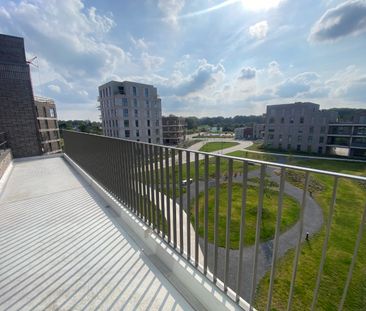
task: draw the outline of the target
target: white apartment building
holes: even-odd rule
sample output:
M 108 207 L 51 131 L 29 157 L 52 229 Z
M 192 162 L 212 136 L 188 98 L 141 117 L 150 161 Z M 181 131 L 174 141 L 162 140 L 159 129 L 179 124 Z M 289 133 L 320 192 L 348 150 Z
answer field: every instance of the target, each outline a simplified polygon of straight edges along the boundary
M 115 81 L 111 81 L 107 83 L 99 86 L 99 98 L 103 131 L 104 136 L 124 138 L 133 140 L 159 144 L 162 143 L 162 119 L 161 100 L 157 94 L 157 90 L 154 86 L 150 85 L 127 81 L 119 82 Z

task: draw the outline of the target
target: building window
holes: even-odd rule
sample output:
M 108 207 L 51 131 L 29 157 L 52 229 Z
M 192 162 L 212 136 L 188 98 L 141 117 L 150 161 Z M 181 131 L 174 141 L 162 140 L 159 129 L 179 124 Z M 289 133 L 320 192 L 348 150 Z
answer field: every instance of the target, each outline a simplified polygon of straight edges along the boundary
M 127 107 L 128 105 L 128 99 L 126 98 L 122 98 L 122 103 L 124 107 Z
M 139 107 L 138 106 L 138 104 L 137 99 L 133 99 L 134 107 L 135 108 Z
M 281 124 L 285 123 L 284 122 L 284 117 L 282 117 L 281 120 Z
M 130 130 L 125 130 L 125 137 L 128 138 L 130 137 Z
M 50 108 L 49 110 L 50 114 L 50 117 L 54 118 L 56 114 L 55 113 L 55 109 L 54 108 Z
M 128 115 L 128 109 L 123 109 L 123 117 L 126 117 L 127 119 Z
M 326 127 L 325 126 L 321 126 L 320 131 L 321 134 L 324 134 L 326 130 Z
M 149 93 L 148 88 L 145 88 L 144 91 L 145 97 L 148 97 L 149 95 Z
M 293 124 L 294 123 L 294 119 L 292 117 L 290 120 L 290 124 Z
M 139 137 L 140 135 L 139 130 L 136 130 L 136 137 Z
M 150 120 L 147 120 L 147 126 L 150 127 Z
M 304 117 L 300 117 L 300 124 L 303 124 L 304 122 Z
M 159 120 L 156 120 L 156 126 L 159 126 Z
M 302 136 L 300 134 L 298 137 L 298 142 L 301 143 L 302 141 Z
M 150 112 L 151 111 L 147 110 L 147 117 L 150 117 Z
M 151 136 L 151 131 L 152 130 L 148 129 L 148 136 Z
M 137 120 L 135 120 L 135 127 L 139 127 L 139 121 Z
M 149 138 L 148 141 L 148 143 L 151 143 L 151 138 Z
M 270 125 L 271 124 L 275 122 L 275 120 L 272 116 L 269 120 Z
M 319 139 L 319 143 L 323 143 L 324 142 L 324 138 L 322 135 Z
M 296 151 L 297 149 L 297 151 L 301 151 L 301 145 L 298 144 L 297 147 Z
M 159 144 L 160 142 L 160 138 L 158 138 L 160 137 L 156 138 L 156 143 L 158 143 Z
M 269 134 L 268 136 L 269 140 L 273 140 L 274 136 L 273 134 Z
M 308 136 L 308 142 L 312 142 L 313 140 L 313 136 Z
M 159 129 L 156 129 L 155 131 L 156 135 L 159 135 Z
M 288 150 L 291 150 L 291 144 L 288 144 L 287 147 Z
M 281 149 L 282 149 L 282 145 L 283 144 L 279 143 L 278 148 Z
M 137 117 L 138 117 L 138 110 L 136 108 L 134 111 L 134 116 Z
M 309 133 L 312 133 L 310 134 L 314 133 L 314 128 L 312 125 L 309 130 Z
M 313 146 L 309 145 L 307 147 L 307 152 L 312 152 L 312 147 Z
M 118 88 L 119 92 L 119 94 L 125 95 L 124 87 L 123 86 L 119 86 Z
M 133 92 L 133 96 L 137 96 L 137 90 L 135 86 L 132 87 Z
M 124 127 L 127 128 L 129 127 L 129 120 L 124 120 Z
M 323 152 L 323 147 L 318 147 L 318 153 L 322 154 Z
M 288 141 L 291 142 L 292 140 L 292 136 L 290 135 L 288 135 Z

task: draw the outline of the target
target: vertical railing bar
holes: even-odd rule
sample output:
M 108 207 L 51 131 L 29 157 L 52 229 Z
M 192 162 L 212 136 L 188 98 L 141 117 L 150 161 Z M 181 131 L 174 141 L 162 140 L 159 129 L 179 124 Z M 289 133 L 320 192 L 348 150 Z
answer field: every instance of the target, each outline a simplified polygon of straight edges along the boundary
M 162 225 L 162 236 L 164 240 L 165 238 L 166 233 L 165 228 L 166 223 L 165 220 L 165 204 L 164 185 L 164 150 L 161 146 L 159 149 L 160 171 L 160 199 L 161 205 Z
M 232 185 L 233 165 L 233 161 L 232 159 L 228 159 L 228 174 L 227 195 L 228 200 L 227 203 L 226 224 L 226 232 L 225 253 L 225 260 L 224 281 L 224 290 L 226 293 L 228 286 L 227 281 L 228 283 L 229 266 L 230 244 L 230 233 L 231 219 L 232 197 Z
M 271 310 L 272 299 L 274 280 L 275 276 L 277 259 L 279 239 L 280 233 L 280 228 L 282 216 L 283 204 L 283 197 L 285 182 L 286 174 L 286 170 L 285 168 L 281 168 L 280 177 L 280 184 L 278 198 L 278 206 L 276 224 L 274 241 L 273 246 L 272 262 L 271 266 L 270 281 L 268 293 L 267 306 L 266 310 L 269 311 Z
M 187 149 L 186 154 L 186 178 L 187 182 L 186 191 L 186 211 L 187 219 L 186 217 L 187 229 L 187 259 L 190 260 L 191 254 L 191 237 L 190 226 L 191 216 L 190 195 L 191 188 L 190 177 L 190 153 Z
M 140 209 L 140 216 L 143 220 L 144 219 L 145 213 L 145 200 L 144 193 L 145 189 L 144 185 L 143 170 L 143 146 L 142 144 L 138 144 L 138 160 L 139 188 L 139 199 L 141 208 Z
M 140 216 L 141 214 L 141 209 L 142 209 L 140 197 L 141 197 L 141 188 L 140 190 L 141 184 L 139 172 L 139 163 L 138 159 L 139 155 L 139 149 L 138 151 L 139 143 L 135 144 L 134 152 L 135 166 L 136 185 L 136 191 L 137 209 L 137 215 Z
M 172 181 L 172 202 L 173 222 L 173 244 L 175 249 L 177 245 L 177 223 L 176 214 L 177 210 L 176 205 L 176 175 L 175 168 L 176 170 L 175 159 L 176 159 L 175 154 L 175 149 L 172 149 L 171 152 Z
M 121 140 L 118 144 L 117 152 L 119 160 L 120 165 L 118 171 L 118 175 L 120 182 L 120 193 L 121 201 L 125 206 L 126 200 L 125 194 L 126 192 L 126 185 L 125 187 L 126 176 L 124 175 L 125 167 L 125 163 L 123 153 L 124 148 L 123 147 L 123 143 Z
M 169 170 L 169 149 L 167 148 L 165 148 L 165 160 L 166 180 L 166 196 L 167 216 L 167 221 L 168 229 L 167 227 L 168 240 L 169 244 L 171 241 L 171 222 L 170 215 L 171 217 L 170 204 L 170 193 L 169 195 L 170 189 Z
M 180 253 L 183 254 L 184 250 L 183 230 L 183 197 L 182 178 L 182 169 L 183 171 L 182 164 L 182 152 L 180 149 L 178 152 L 178 175 L 179 195 L 179 241 Z
M 132 187 L 131 192 L 132 190 L 133 206 L 133 210 L 135 214 L 137 213 L 137 209 L 136 190 L 136 180 L 134 170 L 135 169 L 134 162 L 134 158 L 133 151 L 135 143 L 134 142 L 132 143 L 131 141 L 130 146 L 130 155 L 131 179 Z
M 141 205 L 140 202 L 140 187 L 139 183 L 140 183 L 139 179 L 138 166 L 138 149 L 137 149 L 139 144 L 137 143 L 136 142 L 133 146 L 133 153 L 134 167 L 135 185 L 136 191 L 135 196 L 137 204 L 136 209 L 136 215 L 139 216 L 140 216 Z
M 343 308 L 347 295 L 348 290 L 352 277 L 353 271 L 356 261 L 357 255 L 362 237 L 363 236 L 363 232 L 366 221 L 366 204 L 365 206 L 358 233 L 356 242 L 352 259 L 348 274 L 345 285 L 340 303 L 338 309 L 339 311 L 343 310 Z
M 244 238 L 245 227 L 246 217 L 245 219 L 246 213 L 247 190 L 248 186 L 247 184 L 248 176 L 248 162 L 243 162 L 242 181 L 242 201 L 240 221 L 240 226 L 239 251 L 239 255 L 237 275 L 236 294 L 236 300 L 238 303 L 240 295 L 242 278 L 243 260 Z
M 199 227 L 199 154 L 195 153 L 195 204 L 195 266 L 197 267 L 199 263 L 199 237 L 198 233 Z
M 126 142 L 125 149 L 125 154 L 126 170 L 126 174 L 127 190 L 126 188 L 127 193 L 128 203 L 127 205 L 130 210 L 131 210 L 132 205 L 131 190 L 131 180 L 129 162 L 129 142 Z
M 315 310 L 315 307 L 317 303 L 318 295 L 320 286 L 321 278 L 325 261 L 326 254 L 328 246 L 328 244 L 330 233 L 331 225 L 333 217 L 335 202 L 336 204 L 336 196 L 338 184 L 338 177 L 334 177 L 334 182 L 332 196 L 331 202 L 329 208 L 329 212 L 326 230 L 326 235 L 324 241 L 322 250 L 322 254 L 317 277 L 315 289 L 314 291 L 312 303 L 311 310 Z
M 146 183 L 145 161 L 146 159 L 145 152 L 145 148 L 143 144 L 141 146 L 141 163 L 142 175 L 142 179 L 143 185 L 142 183 L 143 191 L 143 204 L 144 208 L 143 209 L 144 216 L 143 218 L 146 223 L 147 221 L 147 200 L 146 196 L 147 192 Z
M 144 145 L 145 149 L 145 156 L 146 174 L 146 182 L 147 194 L 148 218 L 148 223 L 150 226 L 152 222 L 151 215 L 151 196 L 150 179 L 150 175 L 149 164 L 150 162 L 149 145 L 147 144 Z
M 252 282 L 251 286 L 250 301 L 250 310 L 254 309 L 253 308 L 253 304 L 255 295 L 257 277 L 258 255 L 261 229 L 262 215 L 264 196 L 264 190 L 265 174 L 266 166 L 262 163 L 260 170 L 260 175 L 259 192 L 257 212 L 256 228 L 255 243 L 255 247 L 253 263 Z
M 155 208 L 156 214 L 156 218 L 157 224 L 156 229 L 157 227 L 157 232 L 160 233 L 160 215 L 159 211 L 161 208 L 161 204 L 159 192 L 160 186 L 158 185 L 162 182 L 160 181 L 159 183 L 159 169 L 158 160 L 159 162 L 158 155 L 158 147 L 156 146 L 154 146 L 154 153 L 155 177 L 155 188 L 156 210 Z
M 149 153 L 150 173 L 150 177 L 151 201 L 152 212 L 151 216 L 153 228 L 154 230 L 156 227 L 156 218 L 155 220 L 156 211 L 155 194 L 156 188 L 155 190 L 154 175 L 154 162 L 153 145 L 151 144 L 149 144 Z
M 293 271 L 292 275 L 290 288 L 289 297 L 287 308 L 288 311 L 291 310 L 292 306 L 293 295 L 296 277 L 298 263 L 300 252 L 301 246 L 301 242 L 303 231 L 304 213 L 306 206 L 307 199 L 307 195 L 309 180 L 309 172 L 305 172 L 305 181 L 302 200 L 301 209 L 300 211 L 299 230 L 296 249 L 293 266 Z
M 204 259 L 204 274 L 208 273 L 207 272 L 208 258 L 208 172 L 209 166 L 208 168 L 209 162 L 209 158 L 207 154 L 204 157 Z
M 214 222 L 214 263 L 213 280 L 215 284 L 217 280 L 218 257 L 218 237 L 219 231 L 218 233 L 219 223 L 219 208 L 220 204 L 219 200 L 220 186 L 220 168 L 221 158 L 216 156 L 215 161 L 215 201 Z

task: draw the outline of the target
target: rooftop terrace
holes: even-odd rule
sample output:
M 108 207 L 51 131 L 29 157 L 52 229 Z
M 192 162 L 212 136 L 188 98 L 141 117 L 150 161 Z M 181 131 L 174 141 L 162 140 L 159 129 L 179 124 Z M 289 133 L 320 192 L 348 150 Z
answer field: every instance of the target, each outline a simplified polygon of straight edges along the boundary
M 5 189 L 0 193 L 0 310 L 65 310 L 78 309 L 175 310 L 192 310 L 191 306 L 168 279 L 169 271 L 162 271 L 158 269 L 133 236 L 124 229 L 116 214 L 82 177 L 60 157 L 15 162 Z

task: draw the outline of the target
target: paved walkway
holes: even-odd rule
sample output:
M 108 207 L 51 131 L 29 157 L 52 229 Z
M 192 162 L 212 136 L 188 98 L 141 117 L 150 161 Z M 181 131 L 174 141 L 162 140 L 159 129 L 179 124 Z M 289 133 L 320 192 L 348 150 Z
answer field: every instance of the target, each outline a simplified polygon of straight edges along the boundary
M 163 274 L 144 253 L 129 234 L 120 225 L 115 214 L 106 204 L 61 158 L 57 157 L 15 163 L 9 180 L 0 196 L 0 310 L 153 310 L 192 310 L 187 302 Z
M 307 194 L 307 202 L 304 214 L 304 223 L 303 236 L 302 240 L 304 241 L 306 232 L 309 232 L 310 236 L 314 234 L 320 230 L 323 223 L 323 216 L 321 207 Z M 251 284 L 253 275 L 252 270 L 254 258 L 254 245 L 244 249 L 243 264 L 244 269 L 242 277 L 241 296 L 247 300 L 250 298 Z M 260 244 L 259 251 L 257 277 L 257 285 L 266 273 L 271 267 L 273 248 L 273 239 Z M 299 228 L 299 220 L 295 225 L 280 235 L 279 239 L 278 258 L 282 257 L 287 251 L 296 247 L 297 243 Z M 237 277 L 237 270 L 239 259 L 239 250 L 230 250 L 229 276 L 228 281 L 230 287 L 235 290 Z M 285 182 L 284 192 L 295 199 L 301 204 L 303 191 L 289 183 Z M 224 272 L 224 268 L 225 248 L 218 248 L 218 277 L 223 280 Z M 213 271 L 214 245 L 209 242 L 208 257 L 208 264 L 211 271 Z M 275 173 L 275 169 L 271 168 L 267 168 L 266 173 L 270 179 L 278 184 L 280 183 L 280 177 Z M 259 177 L 259 170 L 255 170 L 248 173 L 248 178 Z M 204 191 L 204 182 L 199 182 L 199 192 Z M 194 185 L 191 185 L 191 199 L 195 198 Z M 232 182 L 242 182 L 242 176 L 238 176 Z M 215 187 L 215 182 L 210 180 L 209 187 Z M 203 249 L 203 239 L 200 239 L 201 248 Z M 186 210 L 186 197 L 184 194 L 184 202 Z

